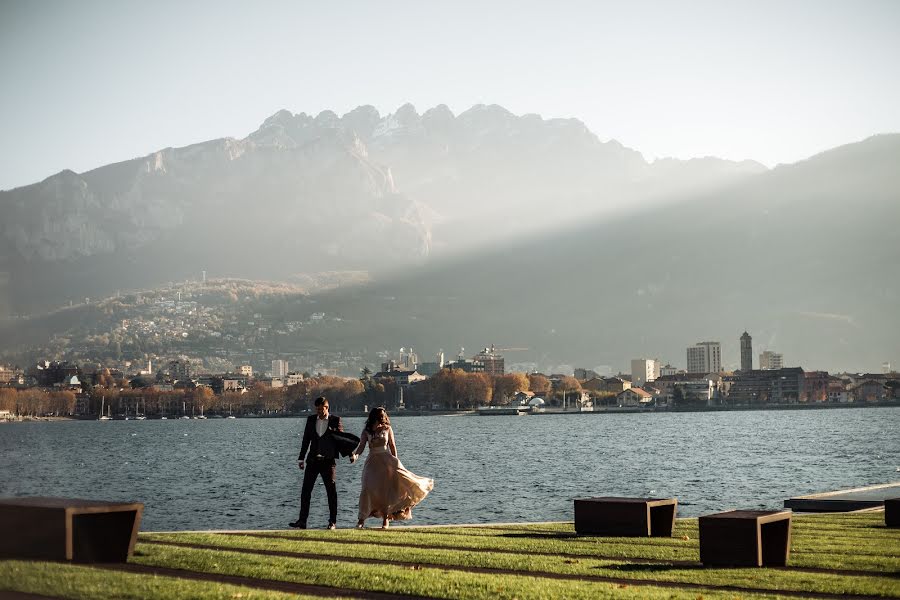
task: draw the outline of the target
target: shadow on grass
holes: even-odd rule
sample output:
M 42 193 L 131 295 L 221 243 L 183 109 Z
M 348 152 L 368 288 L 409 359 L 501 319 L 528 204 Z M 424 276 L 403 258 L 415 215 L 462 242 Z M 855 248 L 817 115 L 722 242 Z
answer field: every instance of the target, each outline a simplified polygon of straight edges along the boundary
M 704 568 L 701 564 L 641 564 L 629 563 L 627 564 L 622 564 L 606 566 L 599 566 L 593 567 L 594 569 L 613 570 L 622 572 L 637 573 L 672 572 L 675 571 L 681 572 L 688 571 L 698 571 Z
M 658 548 L 673 548 L 682 549 L 695 547 L 699 541 L 695 538 L 686 540 L 674 538 L 665 538 L 659 537 L 651 538 L 617 537 L 586 535 L 579 535 L 573 532 L 562 532 L 548 533 L 532 532 L 530 533 L 507 533 L 496 536 L 501 538 L 547 540 L 563 540 L 609 544 L 637 543 Z
M 578 535 L 572 532 L 562 532 L 548 533 L 535 532 L 531 533 L 505 533 L 496 537 L 511 538 L 540 539 L 573 539 L 579 537 Z

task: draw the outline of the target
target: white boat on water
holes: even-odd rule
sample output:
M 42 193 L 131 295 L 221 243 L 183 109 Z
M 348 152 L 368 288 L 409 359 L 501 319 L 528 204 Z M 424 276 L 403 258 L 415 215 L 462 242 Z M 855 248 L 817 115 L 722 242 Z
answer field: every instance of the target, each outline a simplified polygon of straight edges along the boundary
M 106 415 L 105 396 L 103 396 L 101 401 L 101 413 L 98 420 L 103 421 L 108 421 L 113 419 L 107 413 Z
M 476 409 L 478 414 L 482 416 L 516 415 L 525 415 L 530 413 L 531 411 L 530 407 L 526 405 L 516 405 L 514 406 L 483 406 Z
M 529 401 L 525 402 L 515 403 L 503 406 L 483 406 L 476 409 L 478 414 L 483 416 L 502 415 L 525 415 L 541 413 L 545 412 L 545 402 L 543 398 L 537 397 L 532 397 Z

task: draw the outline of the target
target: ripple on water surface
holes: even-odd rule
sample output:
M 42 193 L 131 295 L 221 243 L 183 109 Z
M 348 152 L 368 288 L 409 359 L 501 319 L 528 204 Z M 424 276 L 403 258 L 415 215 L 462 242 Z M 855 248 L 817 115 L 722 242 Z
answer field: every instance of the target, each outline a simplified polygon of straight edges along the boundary
M 708 413 L 460 417 L 392 417 L 401 460 L 413 472 L 436 479 L 434 492 L 414 511 L 415 524 L 512 521 L 572 520 L 572 498 L 601 495 L 678 496 L 680 515 L 692 516 L 730 508 L 780 508 L 787 497 L 820 491 L 894 481 L 900 468 L 900 449 L 895 432 L 900 424 L 900 408 Z M 41 495 L 144 501 L 144 530 L 282 528 L 298 515 L 301 475 L 296 463 L 304 419 L 267 419 L 12 423 L 0 427 L 0 496 Z M 355 524 L 362 461 L 352 465 L 344 459 L 338 465 L 339 525 Z M 316 528 L 328 522 L 324 486 L 315 486 L 309 525 Z M 345 430 L 361 431 L 363 418 L 345 418 Z

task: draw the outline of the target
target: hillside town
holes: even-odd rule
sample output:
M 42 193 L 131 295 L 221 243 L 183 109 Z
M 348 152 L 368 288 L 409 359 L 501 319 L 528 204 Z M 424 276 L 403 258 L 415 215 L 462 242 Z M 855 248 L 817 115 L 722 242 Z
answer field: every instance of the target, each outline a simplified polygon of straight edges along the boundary
M 686 348 L 686 369 L 680 369 L 654 358 L 632 358 L 630 373 L 604 374 L 588 368 L 575 368 L 573 374 L 507 371 L 503 350 L 490 345 L 467 358 L 463 349 L 450 361 L 440 351 L 432 361 L 421 361 L 411 347 L 385 359 L 377 373 L 365 366 L 355 378 L 293 370 L 286 359 L 271 360 L 271 368 L 262 372 L 247 363 L 230 372 L 213 373 L 203 367 L 204 361 L 180 356 L 161 363 L 136 364 L 130 361 L 118 366 L 68 361 L 41 361 L 26 368 L 0 364 L 0 419 L 67 417 L 94 419 L 205 418 L 284 416 L 309 412 L 312 399 L 325 394 L 336 412 L 364 411 L 375 405 L 410 413 L 479 410 L 481 414 L 679 410 L 704 410 L 884 404 L 900 401 L 900 375 L 886 363 L 882 373 L 835 373 L 784 366 L 783 356 L 768 349 L 760 354 L 755 365 L 751 337 L 746 331 L 740 338 L 741 368 L 730 372 L 722 369 L 720 341 L 702 341 Z

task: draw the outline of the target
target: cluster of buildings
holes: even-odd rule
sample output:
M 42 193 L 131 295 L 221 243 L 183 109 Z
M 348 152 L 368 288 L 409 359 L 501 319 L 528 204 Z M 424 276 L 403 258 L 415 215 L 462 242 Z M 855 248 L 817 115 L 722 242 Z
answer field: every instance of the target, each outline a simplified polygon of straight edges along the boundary
M 298 384 L 305 380 L 305 374 L 289 370 L 289 362 L 281 359 L 273 360 L 271 371 L 266 373 L 255 373 L 252 365 L 241 365 L 232 372 L 213 374 L 195 372 L 191 361 L 183 359 L 171 360 L 164 368 L 153 373 L 152 371 L 142 378 L 141 376 L 130 379 L 129 384 L 132 388 L 150 388 L 160 391 L 171 391 L 181 389 L 193 389 L 199 387 L 208 387 L 216 394 L 227 392 L 245 393 L 253 386 L 276 389 Z
M 301 320 L 285 320 L 249 310 L 244 301 L 256 294 L 256 287 L 223 281 L 209 287 L 189 282 L 157 290 L 115 296 L 101 301 L 97 305 L 102 317 L 88 326 L 78 326 L 50 338 L 45 344 L 11 356 L 18 361 L 34 355 L 64 358 L 82 363 L 99 362 L 129 372 L 129 361 L 165 360 L 178 355 L 201 357 L 206 371 L 223 372 L 242 364 L 251 364 L 260 371 L 267 371 L 271 359 L 286 358 L 306 371 L 353 374 L 370 359 L 358 351 L 305 350 L 289 351 L 298 335 L 329 322 L 340 322 L 340 317 L 318 311 Z M 286 350 L 273 351 L 275 347 Z
M 558 374 L 545 375 L 556 390 L 584 405 L 669 408 L 674 407 L 758 406 L 803 403 L 866 403 L 900 400 L 900 376 L 886 365 L 883 374 L 830 374 L 824 371 L 806 371 L 800 367 L 784 367 L 783 355 L 767 350 L 758 355 L 758 368 L 754 368 L 752 337 L 746 331 L 740 337 L 741 369 L 731 372 L 723 370 L 721 343 L 716 341 L 699 342 L 686 349 L 686 369 L 680 370 L 655 358 L 636 358 L 631 361 L 631 372 L 605 377 L 589 369 L 575 369 L 576 384 L 559 387 L 560 383 L 573 378 Z M 41 362 L 24 371 L 0 364 L 0 384 L 22 388 L 37 387 L 49 390 L 80 391 L 86 385 L 109 384 L 108 378 L 124 387 L 174 391 L 209 387 L 213 393 L 244 392 L 251 388 L 281 388 L 296 385 L 304 381 L 304 373 L 291 370 L 288 360 L 281 358 L 271 359 L 271 371 L 255 375 L 253 365 L 243 364 L 231 371 L 213 375 L 204 373 L 202 360 L 182 357 L 167 362 L 155 371 L 151 362 L 144 368 L 129 364 L 129 371 L 103 368 L 96 364 L 80 366 L 66 362 Z M 494 377 L 506 374 L 506 363 L 501 349 L 491 345 L 467 358 L 463 348 L 449 361 L 440 350 L 432 361 L 420 361 L 414 350 L 401 348 L 399 359 L 386 353 L 379 372 L 365 374 L 374 378 L 391 380 L 402 389 L 419 383 L 445 369 L 484 374 Z
M 446 360 L 442 350 L 437 353 L 434 361 L 419 362 L 418 357 L 411 348 L 407 351 L 401 347 L 400 360 L 389 360 L 381 364 L 381 370 L 373 376 L 379 378 L 390 378 L 405 384 L 423 380 L 438 373 L 442 369 L 446 368 L 452 370 L 457 369 L 469 373 L 484 373 L 491 376 L 497 376 L 505 374 L 505 357 L 492 345 L 484 348 L 470 358 L 466 358 L 464 348 L 461 348 L 455 360 Z
M 214 393 L 233 392 L 246 392 L 250 387 L 279 388 L 298 384 L 306 378 L 303 373 L 289 371 L 287 360 L 272 360 L 272 373 L 255 374 L 252 365 L 242 365 L 233 372 L 214 374 L 198 372 L 198 366 L 202 361 L 180 358 L 167 362 L 155 369 L 151 360 L 145 368 L 135 367 L 126 371 L 115 368 L 106 368 L 94 363 L 80 365 L 67 361 L 41 361 L 24 370 L 0 364 L 0 385 L 21 389 L 38 388 L 50 391 L 70 391 L 81 392 L 86 385 L 119 386 L 125 388 L 145 388 L 165 392 L 209 387 Z
M 647 407 L 752 406 L 827 403 L 868 403 L 900 400 L 900 374 L 892 372 L 888 373 L 842 374 L 832 375 L 823 371 L 805 371 L 799 367 L 777 369 L 742 371 L 731 373 L 679 373 L 663 375 L 642 383 L 634 383 L 628 375 L 592 378 L 581 383 L 583 389 L 610 395 L 616 399 L 607 403 L 625 407 Z
M 683 372 L 668 364 L 663 365 L 659 359 L 640 358 L 631 360 L 631 369 L 632 381 L 638 385 L 654 380 L 662 376 L 673 375 L 677 373 L 698 374 L 723 373 L 721 343 L 717 341 L 701 341 L 686 349 L 686 363 L 687 367 Z M 748 372 L 753 370 L 752 337 L 745 331 L 740 338 L 741 367 L 739 372 Z M 782 369 L 784 365 L 783 355 L 766 349 L 759 356 L 759 370 L 775 370 Z
M 759 368 L 754 369 L 752 337 L 745 331 L 740 338 L 741 369 L 731 372 L 723 370 L 721 342 L 704 340 L 686 348 L 686 369 L 682 370 L 656 359 L 638 358 L 631 360 L 631 373 L 604 377 L 591 369 L 577 368 L 574 374 L 580 385 L 578 402 L 621 407 L 701 407 L 754 406 L 809 403 L 837 403 L 841 404 L 900 400 L 900 376 L 886 365 L 883 373 L 845 373 L 833 375 L 823 371 L 806 371 L 800 367 L 785 367 L 782 354 L 767 349 L 758 355 Z M 400 360 L 386 360 L 374 377 L 392 379 L 401 386 L 413 385 L 426 379 L 444 368 L 461 370 L 471 373 L 484 373 L 495 376 L 505 374 L 504 356 L 493 346 L 489 346 L 467 359 L 462 348 L 454 360 L 446 360 L 442 351 L 438 353 L 434 361 L 420 362 L 414 351 L 401 349 Z M 565 379 L 560 373 L 545 376 L 554 384 Z
M 721 342 L 704 340 L 686 349 L 687 370 L 680 371 L 668 364 L 662 365 L 658 359 L 639 358 L 631 360 L 631 374 L 612 378 L 587 380 L 583 387 L 616 394 L 617 400 L 621 406 L 659 406 L 678 405 L 737 406 L 772 404 L 877 402 L 900 399 L 900 376 L 886 364 L 883 374 L 846 374 L 832 375 L 824 371 L 805 371 L 800 367 L 785 367 L 782 354 L 767 350 L 759 354 L 759 369 L 753 369 L 752 337 L 745 331 L 740 337 L 740 370 L 728 373 L 722 369 Z

